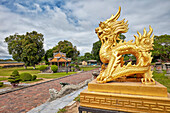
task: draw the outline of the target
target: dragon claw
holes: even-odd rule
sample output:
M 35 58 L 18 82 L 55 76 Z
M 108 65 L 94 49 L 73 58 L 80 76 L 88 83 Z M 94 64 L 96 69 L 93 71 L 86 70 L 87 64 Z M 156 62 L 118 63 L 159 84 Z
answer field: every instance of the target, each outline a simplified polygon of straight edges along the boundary
M 155 85 L 155 80 L 152 78 L 142 78 L 141 80 L 142 84 L 151 85 Z

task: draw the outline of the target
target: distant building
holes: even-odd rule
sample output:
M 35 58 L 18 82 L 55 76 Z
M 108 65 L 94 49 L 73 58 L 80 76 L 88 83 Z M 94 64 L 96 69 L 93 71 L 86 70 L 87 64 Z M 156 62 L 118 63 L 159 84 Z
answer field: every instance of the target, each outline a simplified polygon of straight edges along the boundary
M 53 53 L 53 59 L 49 59 L 50 65 L 58 65 L 56 66 L 60 67 L 64 64 L 65 67 L 70 64 L 71 60 L 71 58 L 66 58 L 66 53 L 59 52 L 57 53 Z
M 97 60 L 89 60 L 87 61 L 88 65 L 97 65 Z
M 88 62 L 84 61 L 83 60 L 82 65 L 86 66 L 84 65 L 87 65 L 87 63 Z

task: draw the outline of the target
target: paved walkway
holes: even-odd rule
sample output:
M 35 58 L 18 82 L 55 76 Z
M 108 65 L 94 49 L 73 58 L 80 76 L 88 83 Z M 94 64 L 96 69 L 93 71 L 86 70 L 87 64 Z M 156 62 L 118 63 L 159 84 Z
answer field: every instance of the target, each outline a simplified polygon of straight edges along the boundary
M 47 102 L 33 109 L 26 113 L 57 113 L 58 110 L 61 109 L 69 104 L 71 104 L 73 102 L 74 98 L 78 96 L 80 93 L 82 91 L 86 88 L 88 87 L 87 86 L 83 87 L 83 88 L 73 92 L 61 98 L 59 98 L 51 102 Z
M 60 82 L 66 82 L 72 84 L 78 84 L 86 80 L 91 78 L 92 77 L 92 73 L 94 70 L 86 72 L 85 72 L 72 75 L 73 76 L 69 76 L 52 81 L 30 87 L 20 90 L 19 90 L 12 92 L 1 95 L 0 96 L 0 113 L 24 113 L 36 107 L 41 105 L 41 104 L 45 103 L 50 96 L 49 93 L 49 89 L 51 89 L 53 88 L 58 90 L 58 92 L 61 88 Z

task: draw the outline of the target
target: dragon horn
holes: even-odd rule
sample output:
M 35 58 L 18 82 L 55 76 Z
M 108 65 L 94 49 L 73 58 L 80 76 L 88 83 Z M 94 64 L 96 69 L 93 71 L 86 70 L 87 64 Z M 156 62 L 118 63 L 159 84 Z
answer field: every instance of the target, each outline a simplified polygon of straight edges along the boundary
M 115 16 L 113 15 L 109 18 L 111 19 L 107 19 L 106 22 L 106 23 L 111 21 L 112 20 L 117 20 L 118 19 L 120 15 L 121 7 L 119 5 L 119 9 Z

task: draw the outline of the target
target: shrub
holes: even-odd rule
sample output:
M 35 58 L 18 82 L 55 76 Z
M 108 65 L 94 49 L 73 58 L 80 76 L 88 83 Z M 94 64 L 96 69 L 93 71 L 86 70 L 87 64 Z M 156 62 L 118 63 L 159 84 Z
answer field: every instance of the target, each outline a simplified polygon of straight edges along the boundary
M 3 85 L 3 82 L 0 82 L 0 87 L 4 86 Z
M 19 82 L 21 81 L 19 73 L 17 70 L 15 70 L 12 72 L 12 76 L 11 74 L 9 78 L 8 77 L 8 82 L 10 82 L 14 88 L 15 87 L 18 86 Z
M 46 70 L 45 69 L 49 66 L 43 65 L 41 66 L 40 66 L 39 70 L 40 68 L 40 71 Z
M 62 67 L 66 66 L 64 65 L 66 64 L 62 64 Z
M 57 72 L 58 68 L 58 66 L 54 65 L 53 66 L 52 64 L 51 69 L 54 73 Z
M 47 61 L 46 62 L 45 60 L 45 64 L 48 65 L 51 63 Z
M 75 72 L 75 68 L 73 68 L 73 72 Z
M 22 73 L 20 76 L 21 80 L 24 81 L 31 81 L 32 79 L 32 75 L 29 73 Z
M 35 75 L 32 76 L 32 81 L 36 80 L 37 76 Z
M 74 67 L 78 70 L 80 70 L 80 69 L 79 65 L 77 65 Z
M 70 66 L 74 67 L 74 64 L 70 64 Z
M 78 69 L 79 69 L 79 65 L 74 66 Z
M 19 72 L 16 70 L 15 70 L 11 73 L 14 75 L 19 75 Z

